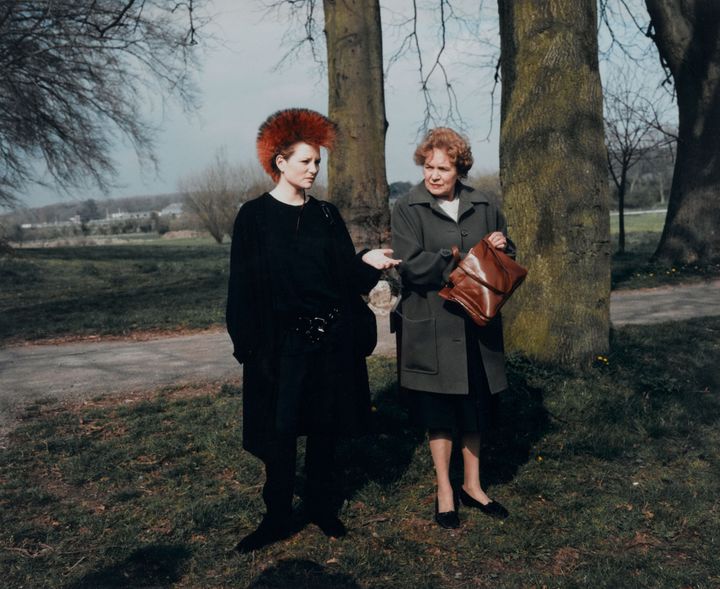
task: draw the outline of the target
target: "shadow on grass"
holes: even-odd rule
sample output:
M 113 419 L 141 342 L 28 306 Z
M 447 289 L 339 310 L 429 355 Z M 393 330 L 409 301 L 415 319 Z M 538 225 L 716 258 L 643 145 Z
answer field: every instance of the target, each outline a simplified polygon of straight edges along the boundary
M 371 482 L 386 487 L 399 481 L 408 471 L 420 447 L 429 455 L 425 431 L 410 422 L 404 400 L 398 391 L 393 361 L 392 377 L 374 392 L 373 401 L 375 409 L 372 434 L 363 438 L 341 442 L 338 453 L 339 461 L 343 468 L 344 485 L 343 494 L 345 499 L 351 499 L 360 488 Z M 484 436 L 481 459 L 483 485 L 506 484 L 513 480 L 521 466 L 529 461 L 532 448 L 551 428 L 549 413 L 545 410 L 542 390 L 529 384 L 522 370 L 510 368 L 510 390 L 493 397 L 493 428 Z M 455 481 L 462 481 L 462 462 L 459 444 L 456 440 L 453 453 L 452 476 Z
M 635 410 L 634 419 L 642 421 L 648 435 L 655 438 L 670 436 L 694 438 L 698 433 L 699 426 L 713 426 L 720 418 L 720 402 L 716 394 L 720 386 L 720 370 L 718 364 L 717 347 L 707 344 L 716 340 L 720 327 L 720 317 L 706 317 L 679 322 L 672 322 L 654 326 L 628 326 L 611 332 L 611 342 L 614 356 L 621 358 L 622 365 L 618 369 L 620 378 L 631 386 L 635 392 L 629 405 Z M 650 414 L 656 418 L 649 419 Z
M 359 438 L 340 439 L 338 446 L 337 455 L 338 474 L 342 481 L 341 496 L 337 499 L 352 499 L 359 490 L 369 483 L 385 486 L 390 485 L 402 478 L 413 460 L 416 449 L 424 440 L 424 433 L 413 428 L 408 422 L 407 415 L 398 397 L 394 361 L 386 358 L 376 362 L 375 370 L 380 373 L 381 384 L 372 391 L 373 411 L 369 434 Z M 375 379 L 371 375 L 371 382 Z
M 135 589 L 151 587 L 166 587 L 181 580 L 185 562 L 193 555 L 189 549 L 181 545 L 151 545 L 139 549 L 135 551 L 123 561 L 97 571 L 91 572 L 65 589 L 110 589 L 131 588 Z
M 497 396 L 495 415 L 493 420 L 494 426 L 484 439 L 481 454 L 481 464 L 482 482 L 484 486 L 490 486 L 509 483 L 513 480 L 521 466 L 531 459 L 531 450 L 551 429 L 550 416 L 544 405 L 544 395 L 541 389 L 530 385 L 522 372 L 514 370 L 510 365 L 509 370 L 510 386 L 509 390 Z
M 339 572 L 332 572 L 315 562 L 303 559 L 286 559 L 265 570 L 249 585 L 248 589 L 360 589 L 360 587 L 352 576 Z

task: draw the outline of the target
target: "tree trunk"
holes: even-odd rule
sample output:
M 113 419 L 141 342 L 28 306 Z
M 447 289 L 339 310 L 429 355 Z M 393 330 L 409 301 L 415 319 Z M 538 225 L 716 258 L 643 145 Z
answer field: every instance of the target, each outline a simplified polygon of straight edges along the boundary
M 595 0 L 498 0 L 500 12 L 502 91 L 500 149 L 500 172 L 505 208 L 513 240 L 518 244 L 518 260 L 529 268 L 528 278 L 509 304 L 506 326 L 508 347 L 541 360 L 581 366 L 609 348 L 610 249 L 609 196 L 603 126 L 602 94 L 598 69 Z
M 618 253 L 624 254 L 625 250 L 625 224 L 624 219 L 625 197 L 627 182 L 627 171 L 623 168 L 620 185 L 618 188 L 618 220 L 619 224 L 618 243 Z
M 718 143 L 720 136 L 720 4 L 715 0 L 645 0 L 655 32 L 653 38 L 661 56 L 669 68 L 675 83 L 679 113 L 679 128 L 676 158 L 664 229 L 655 257 L 674 263 L 708 263 L 720 258 L 720 158 L 718 154 Z
M 387 123 L 385 116 L 382 43 L 379 0 L 323 0 L 324 10 L 329 82 L 329 117 L 339 124 L 338 140 L 330 156 L 328 169 L 329 197 L 339 208 L 349 228 L 356 246 L 376 247 L 389 241 L 389 190 L 386 177 L 385 154 L 385 138 Z

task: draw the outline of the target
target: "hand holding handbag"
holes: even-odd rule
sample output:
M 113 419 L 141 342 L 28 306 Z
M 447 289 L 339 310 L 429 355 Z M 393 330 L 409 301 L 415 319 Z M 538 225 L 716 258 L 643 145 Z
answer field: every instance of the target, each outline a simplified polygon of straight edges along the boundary
M 443 298 L 460 304 L 477 325 L 484 326 L 494 317 L 527 275 L 527 270 L 515 262 L 511 257 L 495 248 L 485 237 L 473 247 L 450 275 L 450 283 L 437 293 Z M 459 260 L 459 250 L 454 245 L 453 256 Z

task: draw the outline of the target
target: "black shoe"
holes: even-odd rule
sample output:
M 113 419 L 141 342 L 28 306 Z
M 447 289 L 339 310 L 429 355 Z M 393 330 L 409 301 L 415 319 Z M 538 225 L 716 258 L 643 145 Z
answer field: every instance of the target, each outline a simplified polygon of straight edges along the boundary
M 457 509 L 446 512 L 439 512 L 439 503 L 436 496 L 435 507 L 435 520 L 442 528 L 449 529 L 455 529 L 460 526 L 460 522 Z
M 461 502 L 464 506 L 475 508 L 488 515 L 500 519 L 506 519 L 509 515 L 508 510 L 502 505 L 496 501 L 491 501 L 486 504 L 484 504 L 470 496 L 462 487 L 459 494 Z
M 292 532 L 290 521 L 290 517 L 285 518 L 269 517 L 266 515 L 261 522 L 256 530 L 246 536 L 236 545 L 235 550 L 240 553 L 248 553 L 290 536 Z
M 310 512 L 308 518 L 310 522 L 318 526 L 325 536 L 329 537 L 338 538 L 343 537 L 347 534 L 347 530 L 342 521 L 338 518 L 336 514 L 328 511 L 319 510 Z

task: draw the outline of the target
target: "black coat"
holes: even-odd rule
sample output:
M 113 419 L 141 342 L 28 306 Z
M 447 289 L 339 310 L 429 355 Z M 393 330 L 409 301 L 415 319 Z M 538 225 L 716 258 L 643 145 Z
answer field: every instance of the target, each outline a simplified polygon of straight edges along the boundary
M 243 204 L 235 220 L 231 250 L 230 273 L 226 318 L 228 331 L 233 343 L 235 358 L 244 365 L 243 378 L 243 447 L 260 458 L 270 453 L 277 439 L 275 427 L 278 363 L 284 329 L 273 306 L 273 273 L 267 258 L 266 235 L 268 208 L 272 196 L 265 194 Z M 381 273 L 361 261 L 363 252 L 356 254 L 347 229 L 337 209 L 331 203 L 324 203 L 323 209 L 327 219 L 327 239 L 333 241 L 335 255 L 331 261 L 332 275 L 343 295 L 341 333 L 333 353 L 332 378 L 321 378 L 317 381 L 342 386 L 342 394 L 334 396 L 340 401 L 334 412 L 333 431 L 323 432 L 334 434 L 357 434 L 365 431 L 370 407 L 367 371 L 364 355 L 355 352 L 353 345 L 354 317 L 350 310 L 359 293 L 367 293 L 378 281 Z M 313 391 L 314 395 L 330 394 L 335 391 Z M 339 352 L 341 361 L 337 362 Z

